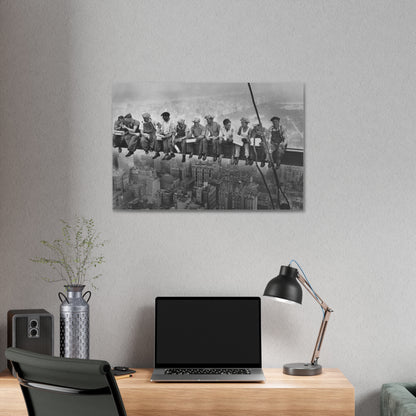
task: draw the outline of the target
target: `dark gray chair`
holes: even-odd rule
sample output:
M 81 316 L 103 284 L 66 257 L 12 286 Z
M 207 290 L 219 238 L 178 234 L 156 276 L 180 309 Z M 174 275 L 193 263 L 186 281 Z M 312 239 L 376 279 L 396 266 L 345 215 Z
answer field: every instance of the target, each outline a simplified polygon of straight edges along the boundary
M 111 372 L 111 367 L 106 361 L 63 358 L 54 357 L 31 352 L 16 348 L 8 348 L 5 354 L 7 359 L 11 361 L 24 396 L 29 416 L 89 416 L 93 415 L 108 416 L 127 416 L 117 384 Z

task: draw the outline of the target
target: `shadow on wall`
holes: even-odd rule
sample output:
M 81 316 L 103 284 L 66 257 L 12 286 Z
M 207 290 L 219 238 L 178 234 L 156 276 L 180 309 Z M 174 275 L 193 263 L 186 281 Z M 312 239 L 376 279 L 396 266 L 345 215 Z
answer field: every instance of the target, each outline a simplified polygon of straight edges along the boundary
M 154 341 L 155 337 L 154 324 L 154 306 L 147 305 L 139 309 L 138 314 L 135 336 L 133 339 L 133 344 L 136 348 L 129 351 L 126 361 L 130 364 L 131 367 L 146 368 L 150 368 L 154 366 Z
M 0 242 L 0 259 L 2 278 L 0 300 L 0 368 L 5 368 L 6 329 L 7 311 L 11 309 L 43 308 L 50 309 L 48 305 L 42 303 L 44 286 L 32 277 L 38 272 L 28 259 L 37 255 L 38 242 L 43 239 L 49 240 L 51 234 L 60 229 L 59 219 L 69 217 L 71 195 L 70 162 L 68 155 L 71 151 L 70 133 L 71 129 L 71 62 L 73 58 L 71 50 L 71 4 L 65 0 L 57 0 L 52 2 L 0 2 L 0 47 L 2 51 L 1 76 L 5 81 L 1 88 L 0 105 L 3 110 L 0 115 L 1 136 L 13 138 L 2 143 L 2 153 L 0 157 L 1 170 L 7 173 L 7 182 L 2 181 L 2 234 L 14 237 Z M 55 339 L 59 339 L 59 325 L 55 325 Z
M 0 364 L 1 362 L 0 371 L 6 367 L 5 351 L 7 340 L 7 324 L 6 319 L 7 321 L 6 314 L 3 319 L 0 320 L 0 340 L 4 340 L 4 342 L 2 342 L 1 351 Z
M 367 394 L 362 398 L 360 400 L 356 400 L 356 416 L 368 416 L 374 414 L 378 415 L 380 411 L 380 404 L 381 384 L 379 389 Z M 374 409 L 378 409 L 376 413 L 374 413 Z

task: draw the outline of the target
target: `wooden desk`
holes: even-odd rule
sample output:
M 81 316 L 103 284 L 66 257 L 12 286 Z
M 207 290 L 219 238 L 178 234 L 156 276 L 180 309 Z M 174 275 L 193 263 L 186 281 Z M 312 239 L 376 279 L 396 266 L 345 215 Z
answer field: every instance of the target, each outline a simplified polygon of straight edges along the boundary
M 298 415 L 341 416 L 353 416 L 355 412 L 354 397 L 354 387 L 338 369 L 325 369 L 320 376 L 300 377 L 284 375 L 281 369 L 264 369 L 266 383 L 150 383 L 151 369 L 138 369 L 132 378 L 117 380 L 128 416 L 205 416 L 293 416 Z M 0 416 L 27 416 L 26 407 L 17 381 L 6 370 L 0 373 Z

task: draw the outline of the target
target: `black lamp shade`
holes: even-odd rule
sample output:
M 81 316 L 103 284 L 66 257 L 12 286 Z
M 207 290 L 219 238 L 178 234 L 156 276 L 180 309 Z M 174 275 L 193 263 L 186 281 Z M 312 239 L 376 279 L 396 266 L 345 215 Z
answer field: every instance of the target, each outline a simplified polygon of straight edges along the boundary
M 266 287 L 264 292 L 264 296 L 276 297 L 277 298 L 301 304 L 302 302 L 302 288 L 297 280 L 298 270 L 289 266 L 281 266 L 279 275 L 274 278 L 270 280 Z

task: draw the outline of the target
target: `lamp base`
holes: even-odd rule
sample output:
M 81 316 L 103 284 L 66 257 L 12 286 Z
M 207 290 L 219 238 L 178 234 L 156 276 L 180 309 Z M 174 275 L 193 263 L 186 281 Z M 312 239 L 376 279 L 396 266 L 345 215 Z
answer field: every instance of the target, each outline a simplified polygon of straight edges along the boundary
M 322 366 L 318 364 L 304 363 L 288 363 L 290 364 L 285 364 L 283 368 L 283 373 L 288 375 L 301 376 L 311 376 L 318 375 L 322 373 Z

